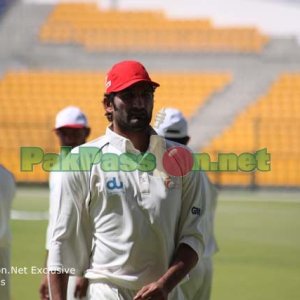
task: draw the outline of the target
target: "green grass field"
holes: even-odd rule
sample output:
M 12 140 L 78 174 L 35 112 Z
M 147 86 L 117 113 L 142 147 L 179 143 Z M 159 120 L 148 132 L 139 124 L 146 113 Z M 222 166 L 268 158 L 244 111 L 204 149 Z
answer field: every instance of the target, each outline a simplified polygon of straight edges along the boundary
M 220 192 L 216 221 L 216 233 L 220 250 L 215 256 L 215 271 L 212 300 L 300 300 L 300 193 L 250 192 L 231 192 Z M 31 275 L 31 267 L 42 267 L 44 260 L 44 250 L 46 221 L 26 221 L 15 220 L 11 222 L 13 235 L 12 254 L 12 267 L 27 268 L 27 274 L 12 274 L 12 300 L 31 300 L 38 299 L 38 291 L 41 275 Z M 38 211 L 46 211 L 48 206 L 46 189 L 19 188 L 13 207 L 14 210 Z

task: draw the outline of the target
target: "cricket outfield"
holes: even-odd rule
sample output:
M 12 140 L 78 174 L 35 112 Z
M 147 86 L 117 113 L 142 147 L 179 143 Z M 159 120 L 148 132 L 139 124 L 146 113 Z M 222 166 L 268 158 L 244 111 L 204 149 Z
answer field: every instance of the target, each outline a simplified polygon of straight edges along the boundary
M 265 192 L 221 191 L 219 197 L 216 219 L 216 233 L 220 251 L 214 256 L 215 272 L 212 295 L 212 300 L 263 300 L 286 299 L 293 300 L 300 299 L 300 240 L 299 236 L 300 228 L 300 192 Z M 18 189 L 17 195 L 13 204 L 13 218 L 11 222 L 13 238 L 12 245 L 12 265 L 15 269 L 12 275 L 12 299 L 17 300 L 21 299 L 26 300 L 38 299 L 38 290 L 43 270 L 45 250 L 45 232 L 47 224 L 46 218 L 48 205 L 48 193 L 47 188 L 31 188 L 23 187 Z

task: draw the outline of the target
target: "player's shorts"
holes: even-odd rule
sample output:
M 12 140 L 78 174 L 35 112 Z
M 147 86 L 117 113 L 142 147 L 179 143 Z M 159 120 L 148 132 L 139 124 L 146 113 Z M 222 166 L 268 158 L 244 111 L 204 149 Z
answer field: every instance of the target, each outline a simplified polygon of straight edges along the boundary
M 9 278 L 10 266 L 10 251 L 9 247 L 0 247 L 0 299 L 10 299 L 10 282 Z
M 89 289 L 89 300 L 97 300 L 101 299 L 110 300 L 132 300 L 137 293 L 139 291 L 135 290 L 132 290 L 116 286 L 116 285 L 105 283 L 94 282 L 90 282 Z M 180 291 L 181 290 L 176 288 L 173 292 L 169 295 L 168 300 L 184 300 L 184 298 Z

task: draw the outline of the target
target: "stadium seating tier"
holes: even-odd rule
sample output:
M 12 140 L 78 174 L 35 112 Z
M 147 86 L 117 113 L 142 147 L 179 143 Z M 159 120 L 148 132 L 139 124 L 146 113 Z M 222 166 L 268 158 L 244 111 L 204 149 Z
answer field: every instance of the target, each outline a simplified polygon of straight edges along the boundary
M 87 114 L 92 131 L 91 139 L 103 134 L 108 123 L 104 115 L 102 104 L 104 80 L 105 74 L 100 72 L 48 71 L 12 71 L 5 74 L 0 83 L 0 95 L 2 108 L 0 113 L 1 121 L 0 135 L 1 139 L 0 155 L 2 160 L 7 162 L 7 167 L 14 172 L 18 181 L 35 182 L 46 182 L 49 173 L 43 171 L 40 165 L 34 168 L 34 172 L 20 172 L 20 147 L 29 146 L 42 148 L 45 153 L 58 151 L 59 146 L 53 130 L 55 116 L 58 111 L 68 105 L 77 105 Z M 162 85 L 155 91 L 155 107 L 153 115 L 164 106 L 175 106 L 182 110 L 187 117 L 192 116 L 213 94 L 221 91 L 231 80 L 231 75 L 227 73 L 151 73 L 152 78 Z

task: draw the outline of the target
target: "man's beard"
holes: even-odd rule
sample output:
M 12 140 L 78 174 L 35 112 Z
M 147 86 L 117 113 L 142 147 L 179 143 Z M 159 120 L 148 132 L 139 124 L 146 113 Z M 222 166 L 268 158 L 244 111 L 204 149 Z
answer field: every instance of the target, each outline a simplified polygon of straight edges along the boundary
M 152 118 L 152 113 L 148 114 L 146 110 L 133 110 L 127 113 L 127 115 L 122 115 L 120 119 L 119 117 L 116 121 L 118 122 L 118 126 L 122 129 L 128 131 L 137 132 L 142 131 L 148 128 Z

